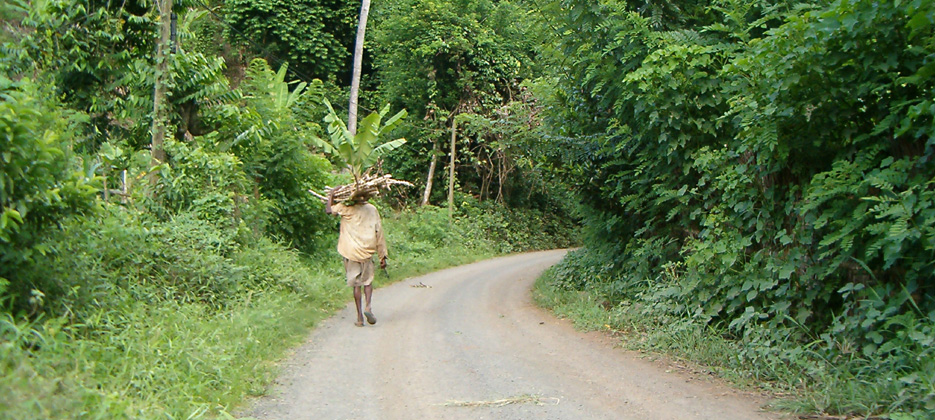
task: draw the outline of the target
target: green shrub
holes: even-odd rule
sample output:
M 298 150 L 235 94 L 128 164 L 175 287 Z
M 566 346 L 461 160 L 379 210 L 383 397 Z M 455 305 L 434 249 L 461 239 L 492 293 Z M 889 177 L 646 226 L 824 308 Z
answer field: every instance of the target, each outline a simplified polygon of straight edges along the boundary
M 251 200 L 268 200 L 271 218 L 266 230 L 279 240 L 307 253 L 314 253 L 321 240 L 320 236 L 330 223 L 323 211 L 319 200 L 308 193 L 308 189 L 320 190 L 332 181 L 332 166 L 325 157 L 311 152 L 312 144 L 311 136 L 317 128 L 316 122 L 303 120 L 311 116 L 299 107 L 311 107 L 319 104 L 323 86 L 317 79 L 310 84 L 286 81 L 287 70 L 284 65 L 278 72 L 272 71 L 266 61 L 257 59 L 251 62 L 240 90 L 243 94 L 241 102 L 228 108 L 225 122 L 217 137 L 219 147 L 227 149 L 242 162 L 245 175 L 254 182 Z
M 488 200 L 479 202 L 468 196 L 460 196 L 456 222 L 466 231 L 483 232 L 485 237 L 495 246 L 499 247 L 496 251 L 505 253 L 574 246 L 578 242 L 578 219 L 566 211 L 545 212 L 532 208 L 521 208 L 511 209 Z
M 159 171 L 160 176 L 156 196 L 151 208 L 155 213 L 167 218 L 184 211 L 193 211 L 203 220 L 222 226 L 237 226 L 242 220 L 252 228 L 262 228 L 268 224 L 269 214 L 269 205 L 267 201 L 250 197 L 253 188 L 243 170 L 243 165 L 237 157 L 229 153 L 217 151 L 213 139 L 217 137 L 216 133 L 205 137 L 199 137 L 195 143 L 186 143 L 168 139 L 165 143 L 166 152 L 170 157 L 169 164 Z M 256 215 L 255 220 L 244 220 L 244 214 Z
M 100 216 L 67 219 L 60 229 L 49 233 L 42 244 L 48 251 L 23 268 L 17 278 L 22 284 L 38 293 L 31 301 L 30 312 L 35 313 L 42 311 L 52 315 L 67 314 L 82 320 L 99 309 L 130 300 L 148 302 L 167 300 L 183 303 L 199 302 L 219 309 L 241 299 L 246 295 L 288 291 L 309 297 L 322 293 L 319 287 L 306 283 L 310 273 L 298 255 L 264 237 L 255 237 L 252 232 L 243 233 L 228 227 L 219 227 L 202 219 L 195 212 L 183 212 L 165 221 L 155 220 L 143 213 L 111 205 Z
M 79 161 L 70 153 L 71 139 L 69 133 L 73 132 L 75 123 L 82 115 L 58 110 L 55 105 L 42 100 L 43 93 L 31 82 L 25 79 L 17 84 L 4 77 L 0 76 L 0 181 L 0 302 L 9 298 L 14 308 L 25 309 L 41 300 L 41 293 L 22 280 L 20 273 L 36 258 L 48 251 L 42 243 L 43 232 L 48 229 L 54 229 L 59 220 L 77 214 L 89 213 L 97 206 L 96 191 L 91 179 L 81 170 Z

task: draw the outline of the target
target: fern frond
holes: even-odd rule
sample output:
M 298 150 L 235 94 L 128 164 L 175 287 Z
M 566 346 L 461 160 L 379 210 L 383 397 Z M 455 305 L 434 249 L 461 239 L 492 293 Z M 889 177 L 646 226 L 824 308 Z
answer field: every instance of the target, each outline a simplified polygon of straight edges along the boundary
M 657 38 L 667 44 L 690 45 L 706 45 L 705 39 L 697 30 L 681 29 L 672 31 L 656 32 Z

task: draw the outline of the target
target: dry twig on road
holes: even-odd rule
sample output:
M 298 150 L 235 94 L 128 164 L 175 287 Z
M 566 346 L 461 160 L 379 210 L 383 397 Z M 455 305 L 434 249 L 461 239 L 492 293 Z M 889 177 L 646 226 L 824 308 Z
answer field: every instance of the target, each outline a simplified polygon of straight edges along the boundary
M 537 405 L 545 405 L 544 400 L 554 400 L 554 405 L 559 404 L 559 398 L 551 397 L 546 398 L 533 395 L 523 395 L 521 396 L 489 401 L 448 401 L 443 405 L 450 407 L 501 407 L 512 404 L 533 403 Z

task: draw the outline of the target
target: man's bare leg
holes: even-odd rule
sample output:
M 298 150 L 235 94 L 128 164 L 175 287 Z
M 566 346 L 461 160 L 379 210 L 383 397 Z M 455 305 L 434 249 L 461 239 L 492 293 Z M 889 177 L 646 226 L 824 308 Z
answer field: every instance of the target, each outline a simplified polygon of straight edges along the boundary
M 363 318 L 361 297 L 361 287 L 356 285 L 353 289 L 353 294 L 355 302 L 357 313 L 357 322 L 354 324 L 358 326 L 363 326 Z M 369 306 L 369 292 L 367 301 Z
M 371 308 L 372 290 L 372 285 L 365 285 L 364 288 L 364 293 L 366 300 L 366 304 L 364 312 L 364 316 L 366 314 L 368 323 L 372 324 L 376 324 L 376 317 L 373 316 Z

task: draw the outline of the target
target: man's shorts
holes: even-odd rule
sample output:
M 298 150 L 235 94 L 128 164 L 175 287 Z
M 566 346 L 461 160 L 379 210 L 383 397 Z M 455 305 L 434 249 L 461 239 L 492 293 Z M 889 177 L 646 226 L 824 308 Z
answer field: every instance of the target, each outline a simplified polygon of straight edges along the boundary
M 364 262 L 353 261 L 346 258 L 345 257 L 344 262 L 348 286 L 352 287 L 367 286 L 371 285 L 374 278 L 374 264 L 371 258 Z

